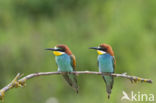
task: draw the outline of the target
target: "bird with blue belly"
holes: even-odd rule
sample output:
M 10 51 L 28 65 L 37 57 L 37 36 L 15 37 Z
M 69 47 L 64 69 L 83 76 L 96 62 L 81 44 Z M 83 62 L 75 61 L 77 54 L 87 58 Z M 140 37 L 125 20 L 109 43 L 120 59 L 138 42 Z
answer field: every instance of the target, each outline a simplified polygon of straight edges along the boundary
M 93 49 L 97 51 L 98 55 L 98 60 L 99 72 L 111 74 L 112 73 L 114 73 L 115 67 L 116 62 L 115 59 L 114 53 L 111 46 L 107 44 L 102 44 L 97 47 L 92 47 L 89 49 Z M 113 76 L 108 75 L 104 75 L 104 73 L 102 76 L 105 82 L 106 86 L 106 90 L 108 95 L 108 100 L 110 97 L 111 91 L 113 87 L 114 80 Z
M 76 76 L 75 74 L 70 74 L 70 72 L 76 71 L 76 61 L 75 57 L 72 53 L 70 49 L 69 49 L 67 45 L 57 45 L 53 48 L 49 48 L 45 49 L 48 50 L 53 51 L 53 53 L 55 56 L 55 60 L 58 67 L 58 71 L 62 72 L 62 74 L 64 78 L 70 86 L 74 88 L 77 93 L 78 93 L 78 86 Z

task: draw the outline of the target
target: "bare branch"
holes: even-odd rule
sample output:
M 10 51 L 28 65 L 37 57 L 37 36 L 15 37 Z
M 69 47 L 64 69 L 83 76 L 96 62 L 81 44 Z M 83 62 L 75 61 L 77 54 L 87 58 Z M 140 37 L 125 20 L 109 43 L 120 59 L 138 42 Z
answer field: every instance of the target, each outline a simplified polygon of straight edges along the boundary
M 40 72 L 38 73 L 33 73 L 26 76 L 22 78 L 21 78 L 22 76 L 19 72 L 14 79 L 13 79 L 11 83 L 10 83 L 6 86 L 1 89 L 0 92 L 0 99 L 2 100 L 4 99 L 4 95 L 6 91 L 10 90 L 10 89 L 24 86 L 27 80 L 35 77 L 42 76 L 55 75 L 59 75 L 65 72 Z M 118 74 L 114 73 L 110 74 L 111 73 L 103 73 L 99 72 L 87 71 L 76 71 L 72 72 L 67 72 L 70 74 L 77 74 L 75 75 L 83 74 L 87 74 L 102 75 L 109 75 L 114 77 L 118 77 L 125 78 L 129 79 L 132 83 L 135 82 L 139 81 L 148 83 L 152 83 L 152 80 L 150 79 L 146 79 L 135 76 L 126 75 L 128 74 L 126 73 Z

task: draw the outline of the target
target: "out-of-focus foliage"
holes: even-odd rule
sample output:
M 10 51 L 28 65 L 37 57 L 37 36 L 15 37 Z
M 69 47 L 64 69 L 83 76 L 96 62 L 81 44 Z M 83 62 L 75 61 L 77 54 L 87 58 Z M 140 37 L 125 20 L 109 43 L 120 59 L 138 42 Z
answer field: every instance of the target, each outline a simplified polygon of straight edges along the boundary
M 53 47 L 57 44 L 67 44 L 75 55 L 77 62 L 77 70 L 85 70 L 98 71 L 97 62 L 97 56 L 96 52 L 88 49 L 88 47 L 97 46 L 101 43 L 107 43 L 112 45 L 116 56 L 117 64 L 116 73 L 126 72 L 129 74 L 153 79 L 155 82 L 156 52 L 156 0 L 63 0 L 0 0 L 0 86 L 1 88 L 7 84 L 18 72 L 23 73 L 26 75 L 35 72 L 57 71 L 57 67 L 55 63 L 54 57 L 51 52 L 44 51 L 44 48 Z M 131 91 L 152 94 L 156 94 L 155 84 L 137 83 L 139 84 L 131 84 L 128 80 L 116 78 L 110 100 L 107 100 L 107 95 L 105 89 L 105 84 L 100 76 L 90 75 L 81 75 L 77 78 L 80 86 L 78 95 L 67 85 L 61 76 L 57 76 L 39 77 L 28 81 L 26 87 L 12 90 L 6 93 L 5 103 L 101 103 L 108 102 L 112 103 L 116 102 L 121 103 L 121 102 L 125 103 L 127 101 L 121 101 L 122 93 L 123 90 L 130 94 Z

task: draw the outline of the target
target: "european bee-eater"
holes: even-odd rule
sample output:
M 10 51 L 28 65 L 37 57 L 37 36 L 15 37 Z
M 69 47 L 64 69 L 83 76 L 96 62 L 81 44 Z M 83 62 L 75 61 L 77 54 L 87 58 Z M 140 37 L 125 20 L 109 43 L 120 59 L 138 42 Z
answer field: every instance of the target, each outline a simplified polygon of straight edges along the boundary
M 103 44 L 99 45 L 99 47 L 92 47 L 89 49 L 93 49 L 97 50 L 98 56 L 98 60 L 99 72 L 108 73 L 114 73 L 115 66 L 116 62 L 115 60 L 114 53 L 111 46 L 107 44 Z M 114 80 L 113 76 L 109 76 L 103 75 L 102 76 L 106 84 L 106 89 L 108 96 L 108 100 L 110 97 L 111 91 L 113 87 Z
M 48 48 L 45 50 L 49 50 L 53 51 L 53 53 L 55 56 L 56 63 L 58 67 L 58 71 L 63 72 L 62 74 L 64 78 L 70 86 L 74 88 L 78 94 L 78 88 L 76 76 L 75 74 L 71 74 L 68 72 L 72 72 L 76 70 L 76 62 L 75 57 L 72 53 L 70 49 L 69 50 L 68 46 L 64 45 L 57 45 L 53 48 Z

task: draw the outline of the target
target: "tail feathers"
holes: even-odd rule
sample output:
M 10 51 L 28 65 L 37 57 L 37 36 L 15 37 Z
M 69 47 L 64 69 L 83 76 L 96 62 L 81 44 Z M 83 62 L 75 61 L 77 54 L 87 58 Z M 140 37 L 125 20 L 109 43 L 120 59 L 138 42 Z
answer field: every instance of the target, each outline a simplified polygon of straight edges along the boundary
M 67 82 L 76 92 L 78 95 L 78 88 L 76 76 L 73 74 L 64 74 L 63 76 L 64 78 Z
M 106 89 L 108 97 L 108 100 L 110 98 L 111 90 L 110 86 L 108 85 L 107 84 Z
M 110 99 L 110 94 L 108 94 L 108 99 Z
M 106 84 L 106 89 L 108 96 L 108 100 L 110 97 L 111 91 L 113 87 L 114 79 L 112 76 L 103 76 L 103 78 Z

